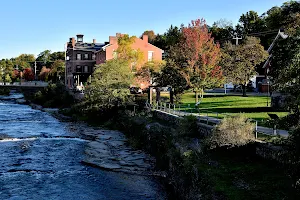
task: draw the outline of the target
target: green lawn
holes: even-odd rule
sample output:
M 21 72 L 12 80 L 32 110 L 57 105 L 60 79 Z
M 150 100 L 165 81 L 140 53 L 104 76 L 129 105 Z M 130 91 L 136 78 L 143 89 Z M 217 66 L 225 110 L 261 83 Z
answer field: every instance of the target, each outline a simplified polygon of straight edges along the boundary
M 261 125 L 265 121 L 269 119 L 268 113 L 276 114 L 280 117 L 286 116 L 289 112 L 275 112 L 270 108 L 270 104 L 271 98 L 266 96 L 250 96 L 246 97 L 238 96 L 226 96 L 223 94 L 209 94 L 205 95 L 201 102 L 198 110 L 194 109 L 195 107 L 195 97 L 194 93 L 185 93 L 182 97 L 180 108 L 180 110 L 185 110 L 189 112 L 199 112 L 206 115 L 214 117 L 223 118 L 227 115 L 237 115 L 235 114 L 243 113 L 246 117 L 257 120 Z M 169 94 L 162 94 L 163 97 L 165 97 Z M 269 105 L 267 108 L 267 100 Z

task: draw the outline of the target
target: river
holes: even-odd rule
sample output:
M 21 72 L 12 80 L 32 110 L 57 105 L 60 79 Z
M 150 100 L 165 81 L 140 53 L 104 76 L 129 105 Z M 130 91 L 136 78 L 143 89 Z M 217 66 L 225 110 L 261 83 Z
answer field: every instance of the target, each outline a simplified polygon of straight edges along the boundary
M 162 199 L 167 199 L 160 184 L 154 177 L 142 175 L 110 171 L 88 166 L 81 162 L 86 158 L 85 152 L 87 144 L 91 142 L 80 137 L 81 132 L 85 130 L 82 125 L 73 124 L 70 122 L 62 122 L 53 117 L 49 113 L 32 109 L 31 106 L 18 104 L 12 99 L 23 97 L 19 94 L 14 94 L 8 97 L 0 96 L 0 195 L 0 199 L 69 199 L 88 200 L 97 199 L 110 200 L 115 199 L 119 200 Z

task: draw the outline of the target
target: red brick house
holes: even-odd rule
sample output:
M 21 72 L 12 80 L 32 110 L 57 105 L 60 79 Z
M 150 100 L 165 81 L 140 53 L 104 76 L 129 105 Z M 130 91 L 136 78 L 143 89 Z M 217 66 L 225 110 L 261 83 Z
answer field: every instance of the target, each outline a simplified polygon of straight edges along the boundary
M 138 38 L 136 38 L 134 43 L 132 45 L 132 49 L 138 49 L 143 52 L 144 58 L 144 62 L 142 63 L 145 63 L 149 61 L 160 61 L 162 60 L 162 56 L 163 50 L 149 43 L 148 42 L 148 35 L 144 35 L 143 34 L 142 39 Z M 100 50 L 96 52 L 96 64 L 101 64 L 105 62 L 107 60 L 113 59 L 114 57 L 114 52 L 117 50 L 118 46 L 118 37 L 122 36 L 122 34 L 118 33 L 117 32 L 116 36 L 109 36 L 109 43 L 101 48 Z

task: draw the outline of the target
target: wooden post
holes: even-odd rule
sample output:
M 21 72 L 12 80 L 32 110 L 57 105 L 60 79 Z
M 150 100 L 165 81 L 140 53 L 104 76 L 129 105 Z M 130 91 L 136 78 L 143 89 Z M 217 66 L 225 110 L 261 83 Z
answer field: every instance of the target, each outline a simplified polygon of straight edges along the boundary
M 255 131 L 255 139 L 257 139 L 257 132 L 258 134 L 257 130 L 258 122 L 256 120 Z
M 160 88 L 158 86 L 156 89 L 156 101 L 159 102 L 160 102 L 161 98 L 160 92 Z
M 170 103 L 173 104 L 174 104 L 174 94 L 173 89 L 174 88 L 170 87 Z
M 152 105 L 152 96 L 153 96 L 152 92 L 152 88 L 153 87 L 149 86 L 149 95 L 148 93 L 149 101 L 150 105 Z

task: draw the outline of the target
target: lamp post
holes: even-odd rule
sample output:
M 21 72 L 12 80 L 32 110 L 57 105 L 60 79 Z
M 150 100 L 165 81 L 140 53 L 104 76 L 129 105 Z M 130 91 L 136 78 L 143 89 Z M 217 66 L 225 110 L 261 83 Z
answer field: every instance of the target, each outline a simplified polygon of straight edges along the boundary
M 267 108 L 269 105 L 269 98 L 270 94 L 269 96 L 270 92 L 270 82 L 267 78 L 267 89 L 268 87 L 267 92 Z

